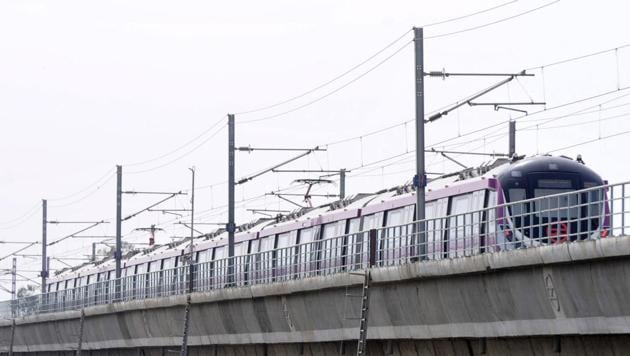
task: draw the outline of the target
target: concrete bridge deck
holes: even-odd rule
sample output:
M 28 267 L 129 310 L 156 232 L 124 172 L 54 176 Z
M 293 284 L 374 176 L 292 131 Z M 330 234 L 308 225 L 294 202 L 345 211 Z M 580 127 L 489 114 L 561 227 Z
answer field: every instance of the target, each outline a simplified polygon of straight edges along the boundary
M 427 261 L 373 269 L 368 336 L 371 354 L 450 355 L 559 355 L 619 355 L 630 354 L 630 321 L 630 237 L 614 237 L 603 239 L 437 261 Z M 267 355 L 352 354 L 356 344 L 358 321 L 345 319 L 346 314 L 358 314 L 358 303 L 346 298 L 346 291 L 359 293 L 363 277 L 341 273 L 336 275 L 192 294 L 188 343 L 191 347 L 191 355 Z M 81 341 L 85 355 L 161 355 L 180 348 L 187 295 L 159 299 L 141 300 L 86 308 Z M 81 311 L 33 315 L 19 319 L 0 321 L 0 352 L 8 353 L 12 338 L 14 354 L 49 355 L 74 354 L 81 334 Z

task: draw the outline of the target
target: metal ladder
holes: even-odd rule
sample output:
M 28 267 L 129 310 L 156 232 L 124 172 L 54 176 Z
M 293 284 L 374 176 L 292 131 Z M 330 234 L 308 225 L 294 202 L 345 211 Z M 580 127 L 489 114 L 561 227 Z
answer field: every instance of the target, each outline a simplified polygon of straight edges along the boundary
M 369 308 L 369 303 L 370 273 L 370 268 L 366 268 L 363 272 L 351 272 L 352 275 L 361 275 L 364 277 L 361 294 L 357 295 L 351 294 L 346 291 L 346 297 L 361 297 L 361 312 L 359 317 L 345 319 L 357 319 L 360 321 L 359 326 L 359 333 L 357 349 L 357 356 L 361 356 L 366 354 L 367 335 Z

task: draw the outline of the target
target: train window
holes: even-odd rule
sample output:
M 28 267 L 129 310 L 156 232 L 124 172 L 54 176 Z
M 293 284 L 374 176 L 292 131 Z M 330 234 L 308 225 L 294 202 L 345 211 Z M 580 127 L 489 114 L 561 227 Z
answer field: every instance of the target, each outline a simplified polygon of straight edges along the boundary
M 247 254 L 247 241 L 243 241 L 245 242 L 236 243 L 234 247 L 234 252 L 235 256 L 242 256 Z
M 591 217 L 596 217 L 600 216 L 603 212 L 601 207 L 604 200 L 605 200 L 604 191 L 603 189 L 595 189 L 588 192 L 586 196 L 587 196 L 588 208 L 587 216 L 593 218 Z M 594 182 L 590 182 L 586 181 L 588 182 L 584 182 L 584 189 L 596 187 L 600 185 Z
M 344 235 L 346 222 L 347 221 L 343 220 L 324 225 L 323 234 L 323 238 L 325 239 L 334 237 L 338 237 Z
M 543 189 L 541 188 L 548 189 L 570 189 L 572 188 L 572 184 L 571 180 L 565 179 L 539 179 L 537 182 L 537 187 Z
M 137 265 L 136 275 L 137 274 L 142 274 L 146 272 L 147 270 L 147 264 L 145 263 L 144 263 Z
M 553 197 L 534 201 L 534 208 L 538 217 L 541 218 L 545 217 L 560 218 L 564 219 L 569 218 L 575 218 L 578 216 L 579 208 L 575 207 L 566 210 L 569 206 L 576 206 L 578 202 L 578 194 L 570 194 L 557 197 Z M 534 191 L 534 197 L 538 198 L 556 194 L 570 192 L 574 190 L 571 179 L 538 179 Z
M 446 217 L 448 210 L 448 203 L 449 197 L 430 202 L 426 205 L 425 216 L 427 220 L 427 251 L 429 259 L 440 259 L 443 257 L 444 249 L 444 235 L 446 223 Z
M 473 194 L 470 193 L 452 197 L 450 212 L 448 237 L 449 257 L 457 256 L 457 257 L 466 255 L 468 238 L 469 240 L 472 236 L 472 216 L 470 213 L 472 210 Z
M 216 247 L 214 253 L 214 257 L 213 259 L 214 261 L 226 258 L 227 256 L 227 250 L 226 246 L 222 246 L 220 247 Z
M 199 262 L 202 263 L 207 262 L 212 260 L 212 248 L 209 248 L 205 250 L 199 252 Z
M 413 225 L 411 223 L 413 219 L 414 206 L 408 206 L 388 211 L 386 217 L 386 224 L 387 228 L 385 237 L 381 235 L 382 239 L 380 243 L 380 249 L 383 250 L 383 256 L 386 262 L 392 263 L 397 259 L 407 257 L 409 253 L 408 247 L 413 245 L 412 236 L 413 238 Z
M 368 215 L 363 217 L 363 224 L 362 229 L 363 231 L 377 228 L 381 228 L 383 225 L 383 218 L 384 214 L 383 212 L 379 212 L 379 213 Z
M 295 264 L 295 246 L 297 242 L 297 229 L 292 231 L 277 235 L 278 236 L 276 256 L 275 257 L 277 262 L 276 271 L 276 277 L 287 278 L 291 275 L 293 265 Z
M 317 268 L 317 262 L 318 258 L 317 249 L 312 242 L 318 240 L 320 230 L 320 226 L 314 226 L 309 228 L 301 229 L 299 233 L 299 242 L 300 244 L 298 250 L 298 265 L 303 272 L 302 275 L 305 275 L 309 272 L 314 272 Z
M 292 231 L 281 234 L 278 235 L 277 249 L 293 246 L 296 244 L 297 238 L 297 229 Z
M 359 233 L 360 229 L 360 218 L 353 218 L 348 221 L 348 232 L 349 236 L 348 241 L 348 250 L 347 254 L 349 259 L 348 263 L 351 269 L 361 268 L 363 245 L 365 242 L 364 237 L 367 238 L 364 234 Z
M 337 271 L 341 264 L 342 247 L 344 239 L 343 237 L 345 230 L 346 221 L 344 220 L 339 221 L 327 224 L 323 226 L 322 258 L 323 262 L 321 266 L 322 269 L 330 269 L 336 267 L 332 269 Z
M 360 231 L 360 218 L 352 218 L 354 219 L 350 219 L 348 223 L 348 233 L 353 234 L 351 233 L 356 233 Z
M 161 269 L 161 260 L 151 261 L 149 268 L 149 271 L 154 272 L 152 271 L 157 271 Z
M 263 237 L 261 240 L 260 248 L 260 252 L 269 251 L 274 249 L 275 241 L 275 235 L 270 235 L 272 236 Z
M 302 244 L 315 241 L 318 237 L 319 233 L 319 226 L 315 226 L 313 227 L 307 228 L 300 230 L 300 233 L 299 238 L 300 244 Z
M 163 260 L 163 268 L 164 270 L 171 269 L 172 267 L 174 258 L 172 256 L 171 258 L 167 258 Z M 203 256 L 203 253 L 202 254 Z
M 257 252 L 259 247 L 259 240 L 251 240 L 250 253 L 251 254 L 253 254 Z
M 521 201 L 526 199 L 526 190 L 523 188 L 512 188 L 508 190 L 508 201 L 512 203 Z M 515 204 L 509 205 L 510 214 L 515 217 L 519 217 L 527 212 L 527 203 L 517 203 Z

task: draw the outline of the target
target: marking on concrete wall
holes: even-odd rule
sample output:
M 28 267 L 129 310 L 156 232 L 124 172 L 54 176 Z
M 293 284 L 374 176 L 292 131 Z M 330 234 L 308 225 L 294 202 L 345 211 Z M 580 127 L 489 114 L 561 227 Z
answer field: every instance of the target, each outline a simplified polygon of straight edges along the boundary
M 559 297 L 553 283 L 553 276 L 551 268 L 543 268 L 543 275 L 546 292 L 548 299 L 550 302 L 551 306 L 556 318 L 564 318 L 566 317 L 562 309 Z
M 295 328 L 290 316 L 289 309 L 288 311 L 288 306 L 286 296 L 282 296 L 281 299 L 283 313 L 287 322 L 288 326 L 291 331 L 295 331 Z

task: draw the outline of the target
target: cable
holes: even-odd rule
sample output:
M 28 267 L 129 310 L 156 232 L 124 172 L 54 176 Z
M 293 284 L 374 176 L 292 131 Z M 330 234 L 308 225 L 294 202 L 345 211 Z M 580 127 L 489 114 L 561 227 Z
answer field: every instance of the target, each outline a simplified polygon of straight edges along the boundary
M 268 120 L 289 114 L 316 103 L 334 94 L 344 88 L 360 79 L 390 59 L 404 49 L 405 47 L 413 42 L 413 41 L 408 42 L 389 56 L 367 71 L 338 88 L 322 96 L 299 106 L 280 113 L 257 119 L 243 121 L 240 123 L 248 123 Z M 486 27 L 506 21 L 519 17 L 544 8 L 559 2 L 561 0 L 556 0 L 538 7 L 518 14 L 485 24 L 453 32 L 426 37 L 424 39 L 434 39 L 458 34 Z
M 573 127 L 585 125 L 593 123 L 596 123 L 610 120 L 629 117 L 630 111 L 622 114 L 612 116 L 599 119 L 583 121 L 573 123 L 540 128 L 540 130 L 550 130 L 562 128 Z M 530 127 L 528 128 L 524 128 L 518 131 L 531 131 L 536 129 Z M 544 125 L 544 123 L 539 125 Z
M 488 23 L 456 31 L 425 37 L 425 40 L 446 37 L 468 32 L 487 27 L 500 23 L 511 20 L 518 17 L 523 16 L 528 14 L 542 9 L 552 5 L 560 1 L 561 0 L 557 0 L 550 2 L 535 8 L 504 18 Z
M 56 204 L 50 205 L 51 207 L 60 208 L 71 206 L 83 201 L 95 194 L 96 192 L 100 191 L 103 186 L 110 181 L 116 176 L 115 174 L 111 174 L 108 178 L 108 179 L 104 181 L 91 192 L 84 196 L 80 198 L 65 204 Z
M 566 150 L 567 149 L 572 148 L 591 143 L 596 142 L 602 140 L 611 138 L 628 134 L 630 133 L 630 129 L 626 131 L 620 132 L 606 136 L 599 137 L 595 139 L 584 141 L 579 143 L 566 146 L 554 149 L 555 150 L 546 151 L 549 153 Z
M 316 103 L 338 92 L 359 80 L 379 67 L 388 61 L 404 49 L 414 41 L 408 41 L 406 43 L 384 59 L 379 62 L 374 66 L 337 88 L 321 96 L 314 99 L 303 104 L 288 110 L 275 114 L 260 118 L 240 121 L 241 124 L 246 123 L 250 123 L 271 120 L 297 111 L 307 107 Z
M 188 146 L 202 137 L 211 131 L 219 125 L 224 119 L 223 117 L 215 122 L 208 128 L 198 135 L 179 146 L 177 148 L 162 155 L 148 160 L 137 162 L 125 164 L 126 167 L 130 167 L 147 164 L 171 155 L 179 151 Z
M 51 201 L 57 201 L 66 200 L 74 197 L 92 188 L 93 186 L 98 185 L 104 179 L 114 172 L 114 169 L 109 169 L 93 183 L 80 190 L 68 195 L 56 198 L 48 199 L 46 200 Z
M 235 113 L 235 115 L 242 115 L 254 113 L 267 110 L 299 99 L 333 83 L 338 80 L 344 77 L 373 59 L 397 43 L 412 31 L 412 29 L 405 32 L 394 40 L 364 60 L 337 76 L 319 85 L 300 94 L 273 104 L 258 108 Z
M 234 115 L 244 115 L 263 111 L 277 107 L 302 98 L 319 90 L 335 82 L 356 70 L 372 60 L 393 46 L 410 33 L 412 29 L 406 31 L 383 47 L 357 64 L 347 70 L 327 81 L 301 93 L 273 104 L 267 105 L 253 109 L 238 112 Z M 518 0 L 513 0 L 492 7 L 464 15 L 432 23 L 426 24 L 420 27 L 426 28 L 440 25 L 464 19 L 495 10 L 502 7 L 515 3 Z
M 195 146 L 190 150 L 179 156 L 165 163 L 155 167 L 147 169 L 134 171 L 129 171 L 125 174 L 139 174 L 154 171 L 170 165 L 176 162 L 194 152 L 204 145 L 221 132 L 226 126 L 221 126 L 220 128 L 202 142 Z
M 546 68 L 579 60 L 587 58 L 594 56 L 603 54 L 625 48 L 630 47 L 630 44 L 625 44 L 620 46 L 613 48 L 608 49 L 594 52 L 587 54 L 569 58 L 550 63 L 534 67 L 527 68 L 526 70 L 530 70 Z
M 2 230 L 11 228 L 11 227 L 20 225 L 22 223 L 27 219 L 34 215 L 37 211 L 40 205 L 39 204 L 35 204 L 24 213 L 21 215 L 15 218 L 1 222 L 0 221 L 0 225 L 10 225 L 5 227 L 0 228 Z
M 418 27 L 426 28 L 440 25 L 460 20 L 478 15 L 484 13 L 492 11 L 497 9 L 514 3 L 518 1 L 519 0 L 513 0 L 508 2 L 497 5 L 493 7 L 482 10 L 476 12 L 461 16 L 452 18 L 445 20 L 440 21 L 423 25 Z

